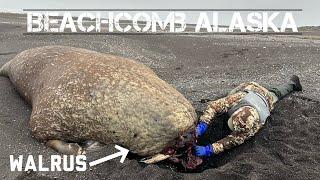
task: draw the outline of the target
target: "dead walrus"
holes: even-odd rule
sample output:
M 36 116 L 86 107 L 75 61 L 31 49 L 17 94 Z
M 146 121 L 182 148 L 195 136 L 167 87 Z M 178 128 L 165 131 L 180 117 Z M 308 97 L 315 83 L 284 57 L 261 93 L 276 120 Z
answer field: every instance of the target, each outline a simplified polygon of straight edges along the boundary
M 171 156 L 169 152 L 187 141 L 186 134 L 193 131 L 196 123 L 196 116 L 194 108 L 178 91 L 161 79 L 150 69 L 144 65 L 129 59 L 82 49 L 62 46 L 48 46 L 27 50 L 21 53 L 2 67 L 0 74 L 9 78 L 18 91 L 32 106 L 32 112 L 29 123 L 30 128 L 34 137 L 41 141 L 47 142 L 49 146 L 62 153 L 78 153 L 83 149 L 73 142 L 79 143 L 90 140 L 106 144 L 111 143 L 116 143 L 128 148 L 132 152 L 142 156 L 154 156 L 146 162 L 154 162 L 162 160 Z

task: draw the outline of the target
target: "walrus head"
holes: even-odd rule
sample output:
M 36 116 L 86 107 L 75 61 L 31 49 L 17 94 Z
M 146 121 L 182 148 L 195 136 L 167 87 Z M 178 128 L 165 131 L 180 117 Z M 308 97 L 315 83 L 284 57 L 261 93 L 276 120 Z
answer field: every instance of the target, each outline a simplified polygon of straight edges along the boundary
M 196 139 L 195 130 L 193 129 L 189 131 L 188 131 L 181 135 L 174 141 L 176 142 L 174 145 L 166 147 L 162 152 L 150 157 L 142 159 L 141 162 L 148 164 L 151 164 L 159 162 L 167 159 L 175 163 L 181 164 L 187 169 L 196 169 L 203 162 L 201 158 L 194 155 L 193 148 L 196 143 Z

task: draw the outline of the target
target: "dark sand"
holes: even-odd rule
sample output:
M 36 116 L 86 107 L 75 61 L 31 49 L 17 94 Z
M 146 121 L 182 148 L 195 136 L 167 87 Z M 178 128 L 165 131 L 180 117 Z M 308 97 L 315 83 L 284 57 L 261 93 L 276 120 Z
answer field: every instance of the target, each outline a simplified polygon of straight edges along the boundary
M 191 101 L 199 113 L 206 107 L 205 99 L 216 99 L 225 94 L 238 84 L 245 81 L 255 81 L 261 83 L 271 83 L 275 84 L 284 82 L 294 73 L 301 77 L 304 88 L 303 93 L 296 93 L 279 102 L 264 128 L 253 138 L 242 145 L 212 158 L 195 173 L 185 173 L 168 163 L 144 166 L 131 156 L 124 164 L 119 163 L 119 159 L 115 159 L 94 167 L 91 171 L 81 172 L 10 172 L 9 163 L 9 155 L 44 155 L 47 166 L 50 155 L 57 153 L 31 137 L 27 125 L 31 109 L 20 97 L 7 78 L 0 77 L 0 179 L 147 179 L 319 179 L 320 175 L 320 99 L 319 95 L 320 91 L 320 42 L 318 36 L 263 36 L 259 35 L 243 36 L 224 36 L 220 35 L 202 36 L 178 36 L 168 35 L 150 36 L 98 35 L 83 36 L 79 35 L 65 36 L 25 36 L 21 34 L 25 31 L 24 18 L 14 15 L 0 14 L 0 66 L 11 59 L 18 53 L 29 48 L 47 45 L 64 45 L 84 48 L 106 53 L 110 53 L 135 59 L 154 69 L 159 76 L 174 86 Z M 226 126 L 221 117 L 212 127 L 210 141 L 217 140 L 227 134 Z M 93 160 L 115 152 L 114 145 L 109 145 L 102 150 L 88 155 L 88 160 Z

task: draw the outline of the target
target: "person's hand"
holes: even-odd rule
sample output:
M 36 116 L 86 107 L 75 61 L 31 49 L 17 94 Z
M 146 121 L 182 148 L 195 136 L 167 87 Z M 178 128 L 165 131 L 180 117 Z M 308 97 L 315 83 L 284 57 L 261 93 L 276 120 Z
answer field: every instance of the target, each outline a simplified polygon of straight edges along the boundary
M 196 135 L 197 137 L 201 136 L 205 133 L 208 128 L 208 124 L 202 121 L 199 121 L 201 122 L 197 125 L 196 130 Z
M 201 156 L 210 157 L 213 153 L 214 155 L 214 150 L 211 144 L 210 144 L 206 146 L 195 146 L 195 155 L 197 156 Z

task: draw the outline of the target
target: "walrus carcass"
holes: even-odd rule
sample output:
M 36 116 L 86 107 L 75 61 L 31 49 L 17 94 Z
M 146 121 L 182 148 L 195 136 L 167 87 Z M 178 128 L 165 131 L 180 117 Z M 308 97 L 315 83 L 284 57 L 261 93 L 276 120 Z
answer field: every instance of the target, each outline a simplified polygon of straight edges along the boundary
M 193 130 L 196 123 L 196 114 L 191 104 L 174 88 L 161 79 L 149 68 L 142 64 L 126 58 L 77 48 L 61 46 L 46 46 L 23 51 L 1 68 L 0 74 L 8 77 L 18 91 L 32 107 L 32 113 L 29 122 L 29 126 L 34 137 L 41 141 L 50 142 L 51 146 L 55 147 L 55 141 L 72 142 L 83 142 L 87 140 L 97 141 L 105 144 L 114 143 L 127 147 L 130 151 L 142 156 L 149 156 L 159 153 L 168 147 L 174 147 L 185 133 Z

